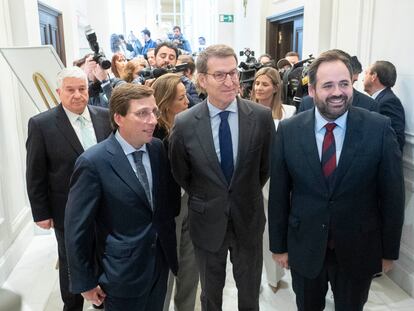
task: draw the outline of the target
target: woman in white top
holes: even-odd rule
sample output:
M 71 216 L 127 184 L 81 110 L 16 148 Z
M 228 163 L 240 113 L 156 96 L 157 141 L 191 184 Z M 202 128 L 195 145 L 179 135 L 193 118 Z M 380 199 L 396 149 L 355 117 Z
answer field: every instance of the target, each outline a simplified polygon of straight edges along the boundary
M 252 100 L 271 109 L 276 129 L 277 129 L 279 122 L 284 119 L 289 118 L 295 114 L 296 108 L 293 106 L 282 104 L 282 92 L 283 90 L 282 83 L 279 72 L 275 69 L 271 67 L 263 67 L 256 73 L 253 85 L 252 94 Z M 268 224 L 266 224 L 263 240 L 263 252 L 264 264 L 268 283 L 274 293 L 278 290 L 279 282 L 284 274 L 284 269 L 277 264 L 272 258 L 272 254 L 269 249 L 269 239 Z M 263 189 L 265 212 L 267 218 L 269 187 L 269 182 L 267 182 Z

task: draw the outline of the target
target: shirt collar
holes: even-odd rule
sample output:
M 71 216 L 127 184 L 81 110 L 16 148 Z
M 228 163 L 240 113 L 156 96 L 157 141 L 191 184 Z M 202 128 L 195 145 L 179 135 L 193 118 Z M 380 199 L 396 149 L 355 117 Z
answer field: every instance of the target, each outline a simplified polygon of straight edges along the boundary
M 210 117 L 211 118 L 215 117 L 217 115 L 223 111 L 228 111 L 237 113 L 237 101 L 235 98 L 231 103 L 226 109 L 222 110 L 218 108 L 209 102 L 208 98 L 207 100 L 207 103 L 209 111 Z
M 133 152 L 142 150 L 145 154 L 147 151 L 146 144 L 145 144 L 138 149 L 135 148 L 131 145 L 120 135 L 119 131 L 118 129 L 115 133 L 115 137 L 120 144 L 126 156 L 127 155 L 132 154 Z
M 378 98 L 376 97 L 386 88 L 383 88 L 379 90 L 372 94 L 371 97 L 374 99 Z
M 87 106 L 85 108 L 82 114 L 79 114 L 81 115 L 72 112 L 66 108 L 62 105 L 63 108 L 66 114 L 71 122 L 71 123 L 75 122 L 78 118 L 79 116 L 83 116 L 88 122 L 92 122 L 89 110 Z
M 320 113 L 316 106 L 315 109 L 315 128 L 318 133 L 327 123 L 332 123 L 332 121 L 328 121 L 325 119 L 323 117 Z M 338 118 L 333 121 L 339 127 L 343 129 L 347 128 L 346 127 L 346 124 L 348 112 L 347 110 L 345 113 Z

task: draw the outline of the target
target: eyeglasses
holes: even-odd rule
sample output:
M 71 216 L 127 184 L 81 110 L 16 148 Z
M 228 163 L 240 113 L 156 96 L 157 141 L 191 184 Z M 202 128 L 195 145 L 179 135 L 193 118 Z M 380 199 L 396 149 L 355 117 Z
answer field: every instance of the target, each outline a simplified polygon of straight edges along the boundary
M 139 119 L 145 122 L 148 122 L 151 118 L 152 114 L 156 119 L 159 119 L 161 115 L 161 112 L 157 109 L 152 110 L 152 111 L 143 109 L 145 110 L 141 110 L 134 112 L 134 113 Z
M 229 72 L 221 72 L 209 73 L 205 73 L 205 74 L 213 76 L 214 79 L 218 82 L 224 82 L 226 79 L 228 74 L 228 77 L 229 75 L 232 81 L 237 80 L 239 76 L 239 71 L 236 69 L 233 70 Z

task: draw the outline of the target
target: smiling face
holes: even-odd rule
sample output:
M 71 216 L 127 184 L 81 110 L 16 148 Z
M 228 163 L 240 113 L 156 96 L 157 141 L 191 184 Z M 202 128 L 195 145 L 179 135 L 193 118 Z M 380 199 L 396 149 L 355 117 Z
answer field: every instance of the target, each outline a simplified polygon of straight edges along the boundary
M 232 56 L 225 57 L 212 57 L 207 60 L 207 73 L 200 74 L 199 81 L 201 86 L 207 92 L 209 100 L 213 105 L 220 109 L 225 109 L 235 98 L 239 90 L 239 79 L 237 71 L 237 64 L 236 59 Z M 214 76 L 215 75 L 221 75 L 225 73 L 225 77 L 224 81 L 218 82 Z
M 267 76 L 264 74 L 257 77 L 254 82 L 254 86 L 255 98 L 257 101 L 259 103 L 267 106 L 270 107 L 274 95 L 277 91 L 277 87 L 273 84 L 271 79 Z
M 56 90 L 59 96 L 63 106 L 70 111 L 77 114 L 82 114 L 88 102 L 89 97 L 88 94 L 88 85 L 85 79 L 70 77 L 68 77 L 63 79 L 61 87 Z
M 329 121 L 333 121 L 342 115 L 348 110 L 353 98 L 353 91 L 350 73 L 345 64 L 341 61 L 335 61 L 325 62 L 320 64 L 316 74 L 316 81 L 315 85 L 309 85 L 309 93 L 311 97 L 313 97 L 315 105 L 324 118 Z
M 129 102 L 129 107 L 125 116 L 115 113 L 114 118 L 119 130 L 120 135 L 130 144 L 137 149 L 141 147 L 142 145 L 151 141 L 155 127 L 157 123 L 157 118 L 153 112 L 158 110 L 155 99 L 153 95 L 151 96 L 139 99 L 131 99 Z
M 187 109 L 189 103 L 188 99 L 186 95 L 186 90 L 184 84 L 180 82 L 176 87 L 176 95 L 174 99 L 171 103 L 170 109 L 169 110 L 170 114 L 174 117 L 177 114 Z

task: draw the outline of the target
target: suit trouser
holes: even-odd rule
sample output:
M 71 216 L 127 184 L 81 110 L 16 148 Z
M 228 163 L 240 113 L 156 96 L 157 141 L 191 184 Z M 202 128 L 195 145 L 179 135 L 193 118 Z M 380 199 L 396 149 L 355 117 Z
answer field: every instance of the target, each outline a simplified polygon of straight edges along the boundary
M 259 310 L 259 300 L 261 276 L 263 260 L 262 243 L 261 239 L 253 245 L 249 245 L 237 239 L 234 232 L 233 225 L 229 222 L 224 240 L 222 245 L 218 251 L 213 253 L 194 246 L 195 253 L 200 273 L 201 291 L 201 305 L 203 311 L 211 311 L 222 310 L 222 303 L 223 289 L 225 284 L 227 255 L 230 251 L 230 260 L 233 266 L 233 274 L 238 292 L 238 309 L 244 311 L 254 311 Z
M 115 297 L 107 293 L 104 302 L 105 311 L 156 311 L 162 311 L 166 292 L 168 275 L 169 268 L 160 246 L 157 242 L 156 263 L 153 278 L 151 282 L 151 288 L 148 294 L 137 297 L 125 298 L 127 297 Z M 137 287 L 137 294 L 141 290 Z
M 80 294 L 72 294 L 69 290 L 69 275 L 67 259 L 67 255 L 65 247 L 64 231 L 56 228 L 54 230 L 57 241 L 59 262 L 59 280 L 61 296 L 64 303 L 63 311 L 82 311 L 84 299 Z
M 372 275 L 364 278 L 353 279 L 346 273 L 340 269 L 336 257 L 335 251 L 328 249 L 323 267 L 321 273 L 314 279 L 309 279 L 302 276 L 294 270 L 291 270 L 292 278 L 292 283 L 293 289 L 296 295 L 296 302 L 299 311 L 315 311 L 324 310 L 325 306 L 325 299 L 328 288 L 328 281 L 331 285 L 332 291 L 334 295 L 335 311 L 362 311 L 363 307 L 367 300 L 370 286 L 372 279 Z
M 179 215 L 175 218 L 176 224 L 177 249 L 179 270 L 176 278 L 171 272 L 169 273 L 167 291 L 163 311 L 168 311 L 171 299 L 174 282 L 175 279 L 174 308 L 175 311 L 194 311 L 198 284 L 199 280 L 199 273 L 195 258 L 193 245 L 189 235 L 188 212 L 188 195 L 185 193 L 181 200 L 181 210 Z

